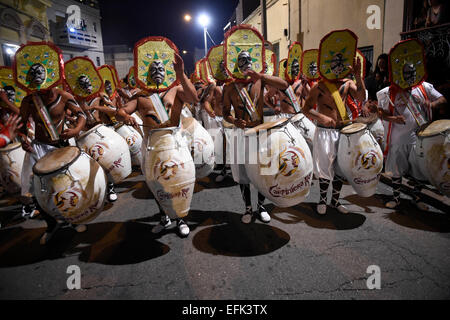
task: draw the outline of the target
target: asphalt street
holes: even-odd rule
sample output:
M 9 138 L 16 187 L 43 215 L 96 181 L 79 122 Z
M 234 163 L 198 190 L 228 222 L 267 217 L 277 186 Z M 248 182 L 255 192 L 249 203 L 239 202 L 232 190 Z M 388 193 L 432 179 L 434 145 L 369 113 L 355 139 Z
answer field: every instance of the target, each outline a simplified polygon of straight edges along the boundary
M 315 180 L 307 201 L 292 208 L 276 208 L 266 200 L 266 206 L 271 212 L 272 221 L 268 224 L 257 221 L 249 225 L 242 224 L 240 218 L 244 210 L 239 188 L 230 177 L 220 184 L 214 182 L 217 173 L 198 181 L 187 221 L 192 233 L 184 240 L 177 235 L 175 224 L 160 234 L 155 236 L 150 231 L 159 220 L 157 207 L 148 190 L 142 175 L 136 172 L 118 186 L 119 198 L 115 203 L 106 205 L 103 213 L 89 224 L 87 232 L 77 233 L 68 227 L 58 231 L 52 244 L 41 246 L 38 241 L 45 229 L 45 222 L 39 219 L 25 220 L 17 214 L 21 208 L 15 198 L 0 199 L 0 218 L 2 225 L 0 232 L 0 299 L 7 299 L 206 299 L 293 299 L 450 299 L 450 215 L 433 207 L 432 212 L 421 212 L 412 205 L 409 196 L 404 194 L 401 208 L 396 211 L 384 207 L 383 202 L 390 191 L 387 185 L 380 182 L 376 195 L 370 198 L 359 198 L 348 184 L 343 186 L 342 199 L 352 212 L 346 216 L 329 208 L 326 216 L 318 216 L 314 210 L 318 197 L 318 185 Z M 68 266 L 77 265 L 81 272 L 81 290 L 69 290 L 67 286 Z M 367 281 L 371 274 L 367 272 L 369 266 L 380 267 L 380 289 L 368 289 Z

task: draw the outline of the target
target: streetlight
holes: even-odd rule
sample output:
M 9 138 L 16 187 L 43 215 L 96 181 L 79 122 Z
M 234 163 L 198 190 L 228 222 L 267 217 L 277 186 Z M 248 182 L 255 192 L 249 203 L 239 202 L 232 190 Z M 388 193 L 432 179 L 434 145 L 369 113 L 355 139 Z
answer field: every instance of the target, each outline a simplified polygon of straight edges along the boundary
M 187 54 L 187 51 L 185 50 L 182 51 L 183 54 Z
M 205 58 L 207 55 L 207 26 L 208 26 L 210 22 L 210 18 L 208 15 L 204 14 L 200 14 L 198 18 L 198 23 L 203 27 L 204 31 L 204 36 L 205 54 Z
M 190 22 L 192 18 L 189 14 L 187 14 L 184 16 L 184 20 L 188 22 Z

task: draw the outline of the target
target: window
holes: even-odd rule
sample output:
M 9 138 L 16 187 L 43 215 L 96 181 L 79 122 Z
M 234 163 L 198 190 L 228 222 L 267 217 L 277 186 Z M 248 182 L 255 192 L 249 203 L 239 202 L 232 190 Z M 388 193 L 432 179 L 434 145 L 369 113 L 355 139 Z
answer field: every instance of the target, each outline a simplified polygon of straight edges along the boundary
M 368 62 L 370 62 L 370 65 L 373 66 L 373 51 L 374 47 L 372 46 L 366 46 L 368 47 L 363 47 L 359 48 L 359 49 L 365 57 Z
M 97 66 L 101 66 L 101 64 L 100 57 L 96 57 Z

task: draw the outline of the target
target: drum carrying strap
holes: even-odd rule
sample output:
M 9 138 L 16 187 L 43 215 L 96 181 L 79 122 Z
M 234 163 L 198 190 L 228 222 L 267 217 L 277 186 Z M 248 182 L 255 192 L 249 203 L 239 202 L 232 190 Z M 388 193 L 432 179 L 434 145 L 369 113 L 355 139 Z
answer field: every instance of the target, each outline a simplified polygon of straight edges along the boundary
M 32 97 L 33 101 L 39 116 L 41 119 L 52 141 L 59 141 L 59 134 L 53 124 L 53 122 L 49 113 L 40 96 L 35 92 L 32 95 Z
M 160 94 L 155 93 L 150 96 L 150 98 L 152 102 L 158 116 L 161 121 L 161 123 L 163 123 L 169 120 L 169 117 L 166 109 L 159 95 Z
M 112 102 L 110 98 L 105 94 L 102 94 L 101 96 L 103 101 L 109 108 L 114 109 L 113 105 L 112 107 Z M 111 121 L 111 122 L 115 124 L 118 123 L 117 118 L 116 120 L 115 116 L 112 116 L 108 114 L 107 115 Z
M 236 84 L 234 82 L 234 86 L 240 98 L 252 120 L 252 121 L 256 121 L 261 120 L 261 118 L 258 113 L 254 104 L 246 88 L 244 86 L 240 91 L 238 88 Z
M 345 122 L 350 120 L 346 108 L 339 92 L 336 86 L 336 85 L 329 81 L 323 81 L 325 85 L 326 85 L 332 96 L 337 107 L 342 120 Z
M 291 104 L 295 110 L 296 113 L 298 113 L 302 110 L 301 109 L 299 102 L 291 85 L 289 85 L 287 89 L 285 91 L 286 95 L 287 95 L 291 102 Z

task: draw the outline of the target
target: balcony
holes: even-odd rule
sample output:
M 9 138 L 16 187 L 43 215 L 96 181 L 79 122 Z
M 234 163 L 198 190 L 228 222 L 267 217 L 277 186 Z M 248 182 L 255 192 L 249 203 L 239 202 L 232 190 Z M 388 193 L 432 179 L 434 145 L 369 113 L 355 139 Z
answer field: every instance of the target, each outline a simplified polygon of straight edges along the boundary
M 65 25 L 67 24 L 59 23 L 56 28 L 54 37 L 54 41 L 57 45 L 74 47 L 82 49 L 98 48 L 99 46 L 98 40 L 96 36 L 88 31 L 78 29 L 70 28 L 70 29 Z

